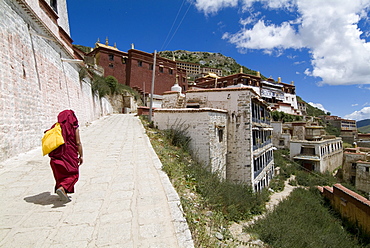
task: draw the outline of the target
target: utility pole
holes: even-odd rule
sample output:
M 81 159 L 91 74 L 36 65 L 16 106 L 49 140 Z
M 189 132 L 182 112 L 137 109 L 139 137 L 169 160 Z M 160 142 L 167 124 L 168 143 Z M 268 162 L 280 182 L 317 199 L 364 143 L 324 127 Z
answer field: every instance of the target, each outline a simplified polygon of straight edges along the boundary
M 152 120 L 153 98 L 154 88 L 155 76 L 156 60 L 156 49 L 154 52 L 153 72 L 152 76 L 151 93 L 150 101 L 149 118 L 149 122 L 150 124 Z

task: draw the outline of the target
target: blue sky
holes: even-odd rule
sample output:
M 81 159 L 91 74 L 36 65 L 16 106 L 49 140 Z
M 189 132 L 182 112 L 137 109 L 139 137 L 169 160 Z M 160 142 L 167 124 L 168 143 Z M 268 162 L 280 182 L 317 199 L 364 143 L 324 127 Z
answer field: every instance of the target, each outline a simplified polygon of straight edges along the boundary
M 155 1 L 139 0 L 67 0 L 71 35 L 75 44 L 93 47 L 98 38 L 103 43 L 108 36 L 110 46 L 116 43 L 119 50 L 128 51 L 133 43 L 136 49 L 149 52 L 168 50 L 178 50 L 218 52 L 235 59 L 238 63 L 275 79 L 281 76 L 283 83 L 295 82 L 297 95 L 313 105 L 340 117 L 358 120 L 370 119 L 370 21 L 369 16 L 370 0 L 212 0 L 159 0 Z

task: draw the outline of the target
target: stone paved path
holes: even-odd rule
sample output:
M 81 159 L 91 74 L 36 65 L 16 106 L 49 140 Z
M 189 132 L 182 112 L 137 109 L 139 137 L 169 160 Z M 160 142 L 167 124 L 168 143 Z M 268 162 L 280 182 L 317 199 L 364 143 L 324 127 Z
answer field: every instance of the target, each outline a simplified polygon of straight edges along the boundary
M 84 149 L 84 163 L 80 168 L 80 179 L 76 185 L 76 193 L 72 195 L 72 201 L 64 205 L 53 191 L 54 181 L 47 156 L 41 157 L 41 147 L 1 163 L 0 164 L 0 247 L 139 247 L 193 247 L 193 242 L 186 222 L 182 214 L 178 196 L 165 173 L 161 171 L 161 164 L 152 147 L 138 118 L 132 115 L 113 115 L 93 122 L 89 127 L 81 128 L 81 136 Z

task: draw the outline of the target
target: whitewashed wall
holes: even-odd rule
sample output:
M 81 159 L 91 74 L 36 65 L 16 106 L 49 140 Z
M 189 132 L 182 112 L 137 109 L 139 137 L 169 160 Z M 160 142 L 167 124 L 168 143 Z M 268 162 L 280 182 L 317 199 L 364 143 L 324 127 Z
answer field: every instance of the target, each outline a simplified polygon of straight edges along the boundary
M 62 62 L 61 58 L 71 58 L 71 47 L 65 47 L 64 41 L 55 42 L 34 34 L 46 35 L 44 27 L 54 32 L 58 33 L 57 25 L 48 19 L 49 18 L 40 8 L 38 1 L 32 0 L 26 1 L 33 9 L 40 21 L 35 22 L 36 18 L 31 16 L 19 5 L 19 1 L 1 0 L 0 5 L 0 89 L 0 161 L 40 146 L 41 138 L 44 130 L 49 128 L 55 122 L 59 112 L 66 109 L 73 109 L 82 125 L 110 112 L 109 102 L 102 104 L 99 98 L 93 96 L 88 79 L 80 81 L 79 76 L 80 65 Z M 68 26 L 68 20 L 62 20 L 68 13 L 61 13 L 60 22 L 64 27 Z
M 219 173 L 221 178 L 226 179 L 226 166 L 227 144 L 227 112 L 222 110 L 202 109 L 156 109 L 154 113 L 153 121 L 158 128 L 162 130 L 173 128 L 175 129 L 186 130 L 191 139 L 190 148 L 193 154 L 202 165 L 211 167 L 211 171 Z M 220 128 L 223 131 L 219 132 Z

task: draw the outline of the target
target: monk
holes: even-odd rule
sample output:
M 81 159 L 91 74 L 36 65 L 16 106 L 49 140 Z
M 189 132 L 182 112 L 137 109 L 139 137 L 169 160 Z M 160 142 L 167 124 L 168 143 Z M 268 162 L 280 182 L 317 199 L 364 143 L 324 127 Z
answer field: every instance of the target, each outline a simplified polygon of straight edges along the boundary
M 58 121 L 60 124 L 62 131 L 62 135 L 64 139 L 65 143 L 53 151 L 48 154 L 51 160 L 50 163 L 56 183 L 55 187 L 55 191 L 63 202 L 68 202 L 71 200 L 66 193 L 74 193 L 74 184 L 78 181 L 79 175 L 79 167 L 83 162 L 83 150 L 78 127 L 79 127 L 77 119 L 73 110 L 65 110 L 60 112 L 58 116 Z

